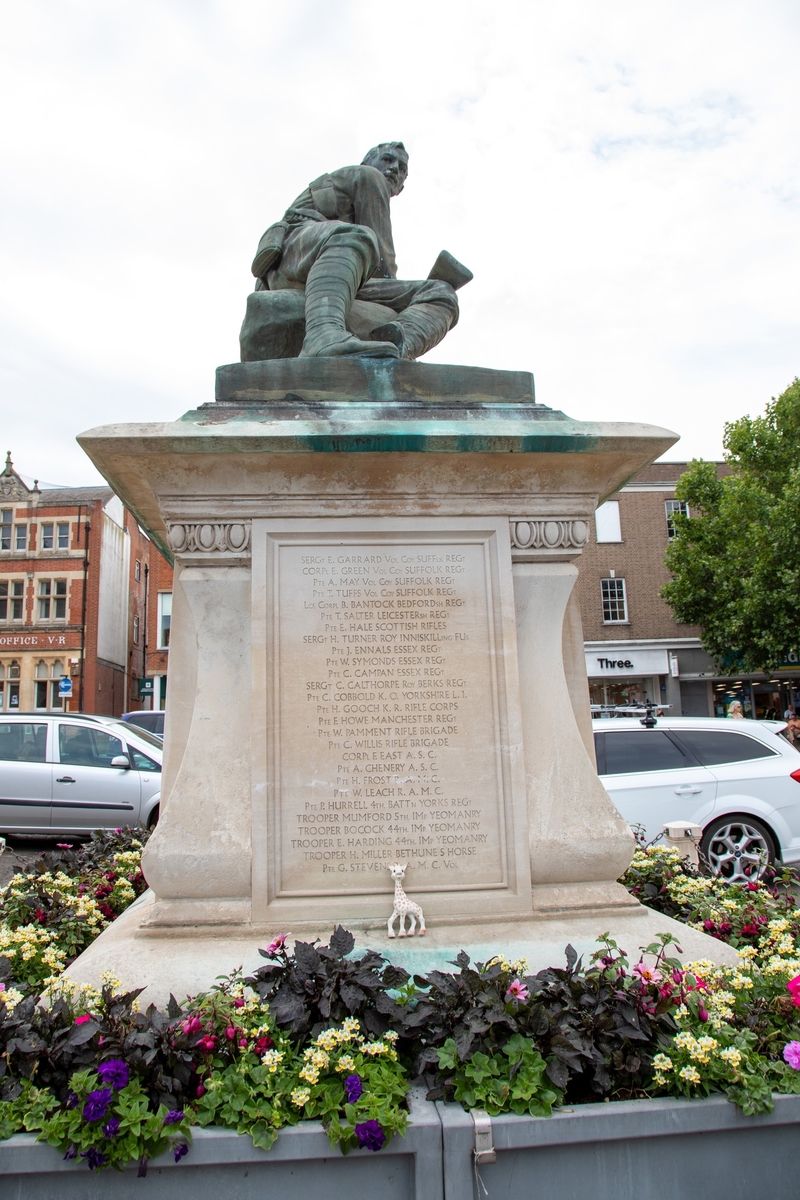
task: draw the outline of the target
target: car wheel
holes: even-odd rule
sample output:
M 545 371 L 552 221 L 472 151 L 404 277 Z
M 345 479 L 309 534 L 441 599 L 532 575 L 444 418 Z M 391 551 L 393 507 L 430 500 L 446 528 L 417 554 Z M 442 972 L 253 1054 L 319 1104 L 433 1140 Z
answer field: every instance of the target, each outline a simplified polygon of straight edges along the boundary
M 151 831 L 156 827 L 159 817 L 159 806 L 156 806 L 153 810 L 148 820 L 147 828 Z
M 767 869 L 774 864 L 776 856 L 776 846 L 773 834 L 757 819 L 750 816 L 734 815 L 720 818 L 711 823 L 704 831 L 700 847 L 711 873 L 731 883 L 743 883 L 752 882 L 762 877 Z

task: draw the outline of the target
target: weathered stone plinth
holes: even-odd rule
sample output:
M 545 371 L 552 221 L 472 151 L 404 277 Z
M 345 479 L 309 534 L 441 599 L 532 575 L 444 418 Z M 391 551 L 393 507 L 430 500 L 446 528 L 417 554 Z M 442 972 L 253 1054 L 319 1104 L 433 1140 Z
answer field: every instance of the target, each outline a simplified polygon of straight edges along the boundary
M 173 423 L 103 427 L 78 440 L 155 540 L 175 555 L 175 574 L 162 814 L 143 863 L 154 896 L 124 916 L 70 970 L 74 979 L 94 979 L 111 965 L 126 983 L 149 983 L 153 996 L 209 985 L 220 972 L 257 960 L 256 947 L 277 932 L 326 937 L 335 922 L 346 923 L 366 943 L 420 969 L 443 965 L 462 945 L 477 957 L 493 951 L 524 953 L 536 966 L 559 960 L 566 940 L 585 950 L 607 929 L 633 954 L 659 930 L 678 932 L 688 956 L 731 957 L 728 948 L 641 908 L 616 881 L 631 859 L 633 837 L 595 775 L 580 621 L 572 590 L 595 506 L 676 440 L 670 432 L 645 425 L 579 423 L 535 403 L 530 374 L 355 359 L 243 363 L 219 369 L 217 399 Z M 406 891 L 423 906 L 430 933 L 425 940 L 388 941 L 385 923 L 393 905 L 389 863 L 407 861 Z

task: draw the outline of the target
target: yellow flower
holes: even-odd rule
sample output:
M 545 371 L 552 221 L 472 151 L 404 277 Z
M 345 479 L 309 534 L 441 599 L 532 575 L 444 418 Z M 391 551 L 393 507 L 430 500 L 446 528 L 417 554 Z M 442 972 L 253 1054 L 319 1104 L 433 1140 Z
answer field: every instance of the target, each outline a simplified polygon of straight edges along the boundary
M 301 1107 L 305 1106 L 310 1098 L 310 1090 L 307 1088 L 295 1088 L 291 1093 L 291 1100 L 297 1107 Z
M 673 1064 L 671 1059 L 667 1056 L 659 1052 L 653 1059 L 653 1065 L 656 1071 L 661 1072 L 673 1069 Z
M 267 1067 L 270 1074 L 275 1074 L 279 1066 L 282 1062 L 284 1058 L 284 1053 L 274 1049 L 269 1049 L 261 1056 L 261 1062 Z
M 720 1051 L 719 1057 L 735 1070 L 739 1068 L 742 1060 L 742 1054 L 736 1047 L 727 1047 Z
M 692 1084 L 696 1084 L 700 1083 L 701 1079 L 700 1075 L 696 1069 L 692 1066 L 686 1066 L 680 1070 L 679 1074 L 682 1079 Z
M 335 1070 L 338 1072 L 353 1072 L 356 1068 L 355 1062 L 351 1055 L 345 1054 L 340 1057 L 336 1065 Z

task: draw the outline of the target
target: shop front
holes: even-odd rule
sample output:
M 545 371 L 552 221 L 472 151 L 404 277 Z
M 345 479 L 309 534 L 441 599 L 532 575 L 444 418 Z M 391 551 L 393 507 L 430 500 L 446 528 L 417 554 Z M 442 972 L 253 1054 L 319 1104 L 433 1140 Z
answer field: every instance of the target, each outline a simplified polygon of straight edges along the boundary
M 591 704 L 611 707 L 665 701 L 665 681 L 670 671 L 668 649 L 640 649 L 624 644 L 612 644 L 608 643 L 599 648 L 585 648 L 585 657 Z
M 59 688 L 61 679 L 77 677 L 79 668 L 80 633 L 73 631 L 54 633 L 47 632 L 0 634 L 0 712 L 58 711 L 75 707 L 76 700 L 64 700 Z

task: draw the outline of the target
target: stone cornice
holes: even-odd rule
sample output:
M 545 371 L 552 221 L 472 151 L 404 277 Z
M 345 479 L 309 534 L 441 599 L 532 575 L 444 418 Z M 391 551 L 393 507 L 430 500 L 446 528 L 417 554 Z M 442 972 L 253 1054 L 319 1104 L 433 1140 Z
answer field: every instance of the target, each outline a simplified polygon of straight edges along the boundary
M 251 551 L 251 525 L 249 521 L 218 522 L 210 521 L 170 522 L 167 527 L 169 544 L 176 557 L 185 562 L 202 560 L 223 563 L 235 563 L 249 560 Z
M 510 517 L 510 535 L 512 560 L 517 562 L 567 560 L 577 557 L 589 540 L 589 523 L 583 518 L 547 516 L 543 517 Z

